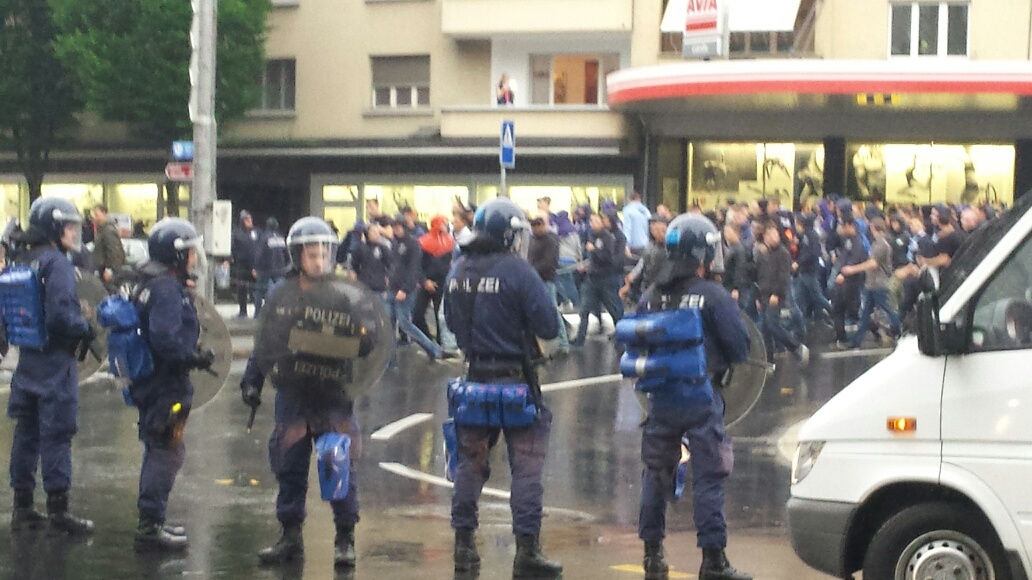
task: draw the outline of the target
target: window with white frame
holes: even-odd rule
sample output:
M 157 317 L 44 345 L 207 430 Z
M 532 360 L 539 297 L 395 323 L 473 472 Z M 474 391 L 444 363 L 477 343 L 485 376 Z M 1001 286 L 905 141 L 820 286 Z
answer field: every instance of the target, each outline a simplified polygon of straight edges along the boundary
M 372 73 L 372 107 L 377 108 L 411 108 L 428 107 L 430 103 L 430 56 L 387 56 L 385 57 L 371 57 Z
M 890 42 L 890 56 L 968 56 L 968 20 L 969 4 L 954 2 L 908 2 L 891 5 Z
M 261 110 L 282 111 L 291 111 L 295 109 L 296 63 L 294 59 L 268 60 L 259 82 L 262 88 L 262 95 Z

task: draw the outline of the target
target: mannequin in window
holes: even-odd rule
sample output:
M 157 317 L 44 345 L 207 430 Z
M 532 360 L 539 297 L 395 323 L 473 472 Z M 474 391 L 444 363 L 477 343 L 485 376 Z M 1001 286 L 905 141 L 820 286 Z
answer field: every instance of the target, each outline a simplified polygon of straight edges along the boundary
M 503 73 L 496 89 L 496 101 L 498 105 L 514 105 L 514 87 L 507 73 Z

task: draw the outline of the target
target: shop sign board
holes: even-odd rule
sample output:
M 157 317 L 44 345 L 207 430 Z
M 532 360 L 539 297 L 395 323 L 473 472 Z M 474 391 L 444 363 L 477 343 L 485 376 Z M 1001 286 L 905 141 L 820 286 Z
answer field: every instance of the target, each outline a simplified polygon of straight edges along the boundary
M 169 162 L 165 168 L 165 175 L 170 181 L 177 182 L 188 182 L 193 180 L 193 162 Z
M 728 0 L 687 0 L 687 12 L 683 37 L 683 57 L 697 59 L 723 58 L 727 56 L 728 16 Z

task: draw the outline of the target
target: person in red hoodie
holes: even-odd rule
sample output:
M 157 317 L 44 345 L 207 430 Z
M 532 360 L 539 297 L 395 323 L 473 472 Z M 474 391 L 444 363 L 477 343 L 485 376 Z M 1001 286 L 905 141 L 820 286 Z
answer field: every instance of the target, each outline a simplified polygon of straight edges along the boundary
M 438 315 L 444 292 L 444 283 L 451 266 L 455 241 L 448 231 L 448 219 L 443 216 L 436 216 L 431 221 L 430 231 L 418 239 L 422 250 L 422 267 L 424 278 L 418 292 L 414 307 L 413 320 L 415 325 L 426 335 L 441 345 L 441 330 L 439 322 L 435 323 L 436 331 L 432 336 L 429 331 L 426 314 L 428 306 L 432 303 L 435 321 L 440 321 Z

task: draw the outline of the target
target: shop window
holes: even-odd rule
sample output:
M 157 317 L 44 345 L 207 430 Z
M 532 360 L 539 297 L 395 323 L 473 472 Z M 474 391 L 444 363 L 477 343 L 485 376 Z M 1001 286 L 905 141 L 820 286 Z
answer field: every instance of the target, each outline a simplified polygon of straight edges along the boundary
M 688 205 L 708 210 L 731 203 L 749 202 L 777 196 L 782 206 L 797 208 L 812 204 L 823 195 L 824 148 L 820 144 L 772 143 L 735 143 L 699 142 L 690 144 L 688 152 L 689 169 Z
M 605 102 L 605 76 L 619 68 L 619 54 L 603 54 L 601 55 L 530 55 L 530 66 L 532 77 L 531 104 L 554 105 L 597 105 Z
M 407 108 L 428 107 L 430 103 L 430 56 L 391 56 L 389 57 L 371 57 L 372 75 L 372 107 L 377 108 Z
M 262 101 L 261 110 L 276 111 L 291 111 L 295 109 L 296 63 L 294 59 L 269 60 L 259 81 L 262 91 Z
M 43 184 L 41 188 L 41 195 L 46 196 L 59 197 L 71 201 L 85 215 L 96 205 L 103 202 L 104 194 L 104 189 L 102 184 Z
M 969 5 L 965 3 L 929 3 L 916 2 L 893 4 L 890 13 L 890 56 L 968 56 L 968 17 Z
M 129 215 L 132 223 L 143 222 L 146 230 L 156 221 L 159 188 L 158 184 L 114 184 L 109 190 L 108 208 L 112 213 Z M 180 189 L 180 208 L 183 206 L 182 194 Z
M 434 217 L 440 215 L 447 217 L 451 216 L 453 206 L 457 201 L 466 206 L 469 202 L 469 190 L 468 186 L 450 185 L 380 184 L 366 184 L 364 190 L 365 200 L 375 199 L 379 201 L 381 210 L 384 215 L 395 216 L 406 206 L 415 209 L 418 220 L 427 223 Z
M 342 237 L 347 232 L 353 229 L 358 219 L 358 209 L 354 206 L 340 206 L 326 205 L 323 211 L 323 219 L 337 232 L 338 237 Z
M 1014 147 L 1003 145 L 956 145 L 856 143 L 847 147 L 847 195 L 855 199 L 881 201 L 891 204 L 915 204 L 922 205 L 938 203 L 967 204 L 990 202 L 1012 204 L 1014 196 Z
M 516 185 L 507 187 L 510 199 L 529 214 L 537 213 L 539 200 L 545 197 L 550 198 L 549 208 L 552 213 L 563 211 L 571 212 L 578 206 L 589 205 L 596 213 L 603 204 L 613 203 L 617 208 L 622 208 L 626 199 L 626 189 L 622 186 L 601 186 L 537 185 Z M 482 204 L 498 195 L 499 185 L 480 184 L 477 188 L 477 203 Z

